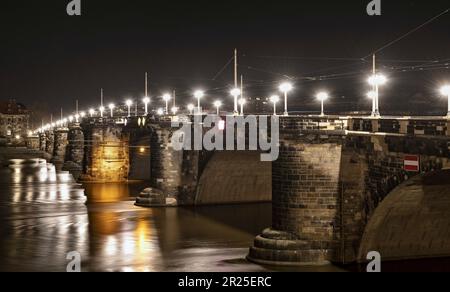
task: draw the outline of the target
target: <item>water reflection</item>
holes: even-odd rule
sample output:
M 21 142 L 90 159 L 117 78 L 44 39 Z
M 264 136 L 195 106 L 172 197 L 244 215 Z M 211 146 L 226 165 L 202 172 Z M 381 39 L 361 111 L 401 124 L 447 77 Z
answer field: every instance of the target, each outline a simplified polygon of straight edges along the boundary
M 143 188 L 140 184 L 78 185 L 69 174 L 56 172 L 55 167 L 40 160 L 26 161 L 15 160 L 8 168 L 0 169 L 0 218 L 2 222 L 0 229 L 0 271 L 66 271 L 66 253 L 77 250 L 82 256 L 82 271 L 263 271 L 267 269 L 248 263 L 244 259 L 255 235 L 270 224 L 270 204 L 195 208 L 145 209 L 133 206 L 133 197 Z M 321 269 L 330 270 L 334 267 L 326 267 Z

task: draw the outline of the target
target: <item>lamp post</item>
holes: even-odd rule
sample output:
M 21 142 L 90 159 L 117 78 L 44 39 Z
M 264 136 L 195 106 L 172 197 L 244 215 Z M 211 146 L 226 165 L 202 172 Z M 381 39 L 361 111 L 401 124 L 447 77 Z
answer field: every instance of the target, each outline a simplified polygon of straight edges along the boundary
M 161 116 L 164 115 L 164 109 L 160 108 L 157 110 L 157 114 Z
M 104 106 L 100 106 L 99 110 L 100 112 L 100 117 L 102 117 L 103 119 L 104 115 L 105 107 Z
M 220 114 L 220 107 L 222 106 L 222 102 L 220 101 L 215 101 L 214 104 L 215 108 L 216 106 L 217 116 L 221 115 Z
M 194 112 L 195 106 L 193 104 L 189 104 L 187 107 L 188 111 L 189 111 L 190 115 L 193 115 L 193 110 Z
M 95 115 L 95 111 L 92 107 L 89 111 L 89 114 L 91 118 Z
M 147 117 L 148 113 L 148 105 L 150 102 L 151 101 L 149 97 L 144 97 L 143 100 L 143 102 L 145 106 L 145 114 Z
M 293 88 L 292 84 L 288 82 L 284 82 L 279 86 L 279 90 L 284 94 L 284 104 L 285 108 L 284 112 L 284 116 L 288 116 L 289 115 L 288 110 L 288 94 Z
M 128 118 L 132 117 L 131 116 L 131 107 L 133 103 L 133 101 L 129 99 L 129 100 L 126 101 L 126 105 L 128 109 Z
M 111 104 L 108 105 L 110 106 L 108 106 L 110 110 L 110 115 L 112 119 L 114 116 L 114 112 L 115 106 L 112 102 Z
M 387 79 L 384 75 L 380 74 L 375 74 L 368 78 L 368 83 L 373 86 L 373 90 L 374 91 L 369 94 L 373 97 L 372 106 L 372 117 L 380 117 L 379 104 L 379 87 L 383 85 L 387 82 Z
M 201 105 L 200 101 L 204 96 L 204 92 L 200 90 L 197 90 L 194 94 L 194 96 L 197 100 L 198 105 L 197 108 L 197 114 L 202 114 L 201 111 Z
M 175 115 L 176 115 L 179 109 L 177 106 L 173 106 L 171 109 L 172 114 Z
M 324 92 L 320 92 L 316 95 L 317 99 L 321 102 L 321 112 L 320 116 L 325 116 L 324 111 L 324 105 L 325 99 L 326 101 L 329 97 L 328 93 Z
M 230 93 L 234 98 L 234 115 L 238 115 L 239 114 L 238 107 L 238 98 L 241 94 L 241 90 L 238 88 L 233 88 Z
M 279 96 L 278 95 L 274 95 L 270 97 L 270 100 L 273 104 L 274 112 L 274 116 L 278 115 L 277 114 L 276 105 L 280 100 Z
M 447 118 L 450 118 L 450 85 L 446 85 L 441 88 L 441 94 L 447 97 L 448 99 L 448 109 Z
M 171 99 L 171 95 L 169 94 L 164 94 L 163 96 L 163 100 L 164 100 L 166 104 L 165 113 L 168 114 L 169 114 L 169 102 Z
M 244 114 L 244 105 L 246 104 L 246 100 L 244 98 L 240 98 L 242 99 L 239 99 L 240 111 L 240 115 L 243 116 Z

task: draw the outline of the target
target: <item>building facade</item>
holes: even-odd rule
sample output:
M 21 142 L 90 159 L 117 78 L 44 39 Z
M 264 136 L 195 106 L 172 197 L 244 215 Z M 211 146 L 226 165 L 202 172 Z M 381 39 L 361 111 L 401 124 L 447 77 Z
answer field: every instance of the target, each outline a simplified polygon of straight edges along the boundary
M 4 102 L 0 102 L 0 138 L 1 144 L 20 144 L 24 143 L 24 140 L 28 133 L 30 117 L 30 111 L 22 104 L 17 102 L 13 99 L 8 99 L 10 100 Z

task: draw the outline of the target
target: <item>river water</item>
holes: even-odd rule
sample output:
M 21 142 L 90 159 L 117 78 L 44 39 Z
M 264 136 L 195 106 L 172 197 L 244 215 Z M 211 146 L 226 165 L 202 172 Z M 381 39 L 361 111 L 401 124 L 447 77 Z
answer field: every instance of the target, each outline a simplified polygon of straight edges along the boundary
M 0 169 L 0 271 L 65 271 L 69 261 L 66 257 L 67 253 L 75 251 L 81 255 L 83 271 L 187 271 L 212 272 L 268 271 L 272 269 L 252 264 L 246 261 L 245 257 L 255 236 L 271 223 L 271 205 L 267 204 L 189 208 L 149 209 L 134 207 L 134 195 L 146 185 L 138 184 L 92 184 L 84 186 L 76 183 L 69 173 L 56 173 L 54 166 L 42 160 L 14 160 L 9 167 Z M 330 265 L 329 267 L 302 268 L 302 270 L 338 270 Z
M 186 208 L 165 208 L 147 209 L 134 206 L 134 196 L 145 187 L 145 183 L 79 185 L 68 172 L 57 173 L 54 166 L 42 160 L 12 160 L 9 167 L 0 167 L 0 271 L 65 271 L 70 260 L 66 259 L 67 254 L 75 251 L 81 255 L 82 271 L 156 271 L 201 272 L 315 271 L 343 271 L 337 266 L 286 268 L 264 267 L 247 262 L 245 257 L 256 235 L 271 224 L 271 204 L 259 204 Z M 383 263 L 382 271 L 450 271 L 450 258 Z M 363 271 L 365 267 L 346 267 L 353 271 Z

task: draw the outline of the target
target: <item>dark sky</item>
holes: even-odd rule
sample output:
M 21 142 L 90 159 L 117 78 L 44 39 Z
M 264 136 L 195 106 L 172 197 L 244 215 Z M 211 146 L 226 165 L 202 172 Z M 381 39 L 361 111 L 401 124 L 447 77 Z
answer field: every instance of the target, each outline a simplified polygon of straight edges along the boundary
M 84 107 L 98 104 L 99 88 L 104 87 L 107 99 L 118 102 L 128 97 L 142 98 L 145 70 L 150 74 L 152 95 L 156 96 L 167 90 L 177 89 L 180 100 L 190 100 L 190 90 L 199 87 L 207 88 L 210 102 L 219 97 L 226 102 L 228 98 L 228 86 L 232 84 L 232 68 L 228 67 L 214 80 L 215 76 L 231 57 L 235 47 L 239 48 L 240 72 L 246 77 L 248 94 L 254 96 L 267 96 L 276 91 L 276 84 L 287 75 L 295 80 L 296 90 L 292 94 L 292 105 L 298 110 L 310 110 L 315 104 L 312 97 L 318 89 L 330 90 L 334 109 L 367 107 L 368 102 L 364 96 L 368 89 L 366 78 L 370 71 L 370 63 L 360 59 L 450 7 L 450 1 L 420 1 L 382 0 L 383 16 L 370 18 L 366 13 L 366 6 L 370 0 L 344 1 L 331 0 L 261 1 L 246 0 L 238 1 L 170 1 L 130 0 L 124 1 L 82 0 L 82 17 L 69 17 L 66 13 L 67 0 L 49 0 L 21 1 L 2 1 L 0 12 L 0 99 L 15 98 L 28 105 L 38 113 L 51 111 L 56 114 L 59 108 L 73 109 L 74 100 L 78 98 Z M 434 105 L 445 109 L 445 100 L 438 96 L 436 89 L 450 77 L 445 60 L 450 58 L 450 12 L 405 39 L 379 53 L 380 67 L 391 79 L 384 90 L 382 103 L 386 111 L 423 103 L 430 111 Z M 439 62 L 429 63 L 421 72 L 420 65 L 431 59 Z M 401 66 L 419 66 L 402 70 L 390 70 Z M 394 101 L 389 107 L 386 103 L 387 99 Z

